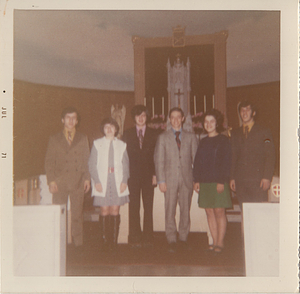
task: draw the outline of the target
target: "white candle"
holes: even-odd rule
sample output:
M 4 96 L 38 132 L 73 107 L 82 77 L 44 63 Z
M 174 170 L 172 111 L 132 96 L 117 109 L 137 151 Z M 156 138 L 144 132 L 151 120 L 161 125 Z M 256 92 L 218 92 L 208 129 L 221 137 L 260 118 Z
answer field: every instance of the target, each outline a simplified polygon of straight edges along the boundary
M 146 97 L 144 97 L 144 106 L 146 106 Z
M 213 108 L 215 108 L 214 97 L 214 96 L 213 94 L 212 101 Z
M 204 112 L 206 112 L 206 95 L 204 95 Z
M 194 115 L 196 115 L 196 96 L 194 96 Z
M 152 117 L 154 117 L 154 97 L 152 97 Z
M 164 115 L 164 97 L 162 97 L 162 115 Z

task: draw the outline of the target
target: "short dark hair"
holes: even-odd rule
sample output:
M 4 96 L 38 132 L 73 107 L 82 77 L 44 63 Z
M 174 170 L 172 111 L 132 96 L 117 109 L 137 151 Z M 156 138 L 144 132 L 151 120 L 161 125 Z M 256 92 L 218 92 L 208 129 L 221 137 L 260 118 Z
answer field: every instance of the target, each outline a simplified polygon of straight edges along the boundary
M 213 116 L 216 120 L 216 130 L 219 134 L 220 133 L 226 129 L 223 127 L 224 117 L 220 111 L 216 109 L 211 109 L 207 111 L 206 111 L 203 116 L 202 121 L 203 119 L 203 129 L 205 134 L 206 132 L 206 131 L 204 127 L 204 123 L 206 116 Z
M 104 135 L 104 127 L 106 124 L 110 124 L 114 126 L 115 126 L 116 132 L 115 131 L 115 136 L 117 136 L 119 131 L 119 126 L 116 120 L 110 117 L 103 119 L 100 125 L 100 129 Z
M 176 111 L 181 113 L 182 117 L 184 117 L 184 113 L 182 109 L 178 107 L 173 107 L 169 112 L 169 119 L 171 115 L 172 113 L 172 112 Z
M 147 108 L 145 107 L 147 106 L 141 105 L 136 105 L 132 108 L 131 112 L 131 116 L 133 120 L 135 120 L 135 116 L 139 116 L 140 115 L 144 112 L 146 113 L 147 119 L 148 121 L 149 116 L 149 112 Z
M 72 106 L 70 106 L 65 108 L 64 108 L 61 114 L 61 118 L 64 119 L 66 115 L 66 114 L 75 113 L 76 113 L 78 122 L 79 120 L 79 114 L 76 108 Z
M 240 113 L 242 107 L 245 107 L 250 106 L 252 111 L 252 115 L 254 111 L 257 115 L 257 108 L 253 101 L 246 99 L 245 99 L 241 101 L 238 107 L 238 112 Z

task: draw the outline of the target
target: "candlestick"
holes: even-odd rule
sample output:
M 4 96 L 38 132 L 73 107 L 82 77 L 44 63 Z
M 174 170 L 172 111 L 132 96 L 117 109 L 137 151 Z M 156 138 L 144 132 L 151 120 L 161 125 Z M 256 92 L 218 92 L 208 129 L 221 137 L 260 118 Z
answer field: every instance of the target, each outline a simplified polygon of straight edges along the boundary
M 162 114 L 164 117 L 164 97 L 162 97 Z
M 152 97 L 152 117 L 154 117 L 154 97 Z
M 194 115 L 196 115 L 196 96 L 194 96 Z
M 204 95 L 204 112 L 206 112 L 206 95 Z
M 214 109 L 215 107 L 214 94 L 212 97 L 212 103 Z

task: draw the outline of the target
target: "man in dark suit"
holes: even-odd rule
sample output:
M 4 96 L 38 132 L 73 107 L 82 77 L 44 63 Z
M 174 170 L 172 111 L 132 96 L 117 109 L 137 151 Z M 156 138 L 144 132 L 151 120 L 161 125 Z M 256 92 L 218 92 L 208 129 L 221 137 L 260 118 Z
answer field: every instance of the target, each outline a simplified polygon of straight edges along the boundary
M 135 127 L 129 129 L 124 132 L 123 139 L 127 144 L 127 152 L 129 157 L 130 169 L 130 177 L 128 183 L 130 193 L 129 214 L 129 231 L 128 242 L 133 247 L 141 247 L 142 243 L 146 247 L 152 246 L 153 238 L 153 203 L 154 187 L 156 184 L 155 170 L 153 157 L 156 140 L 156 131 L 150 128 L 146 124 L 149 114 L 145 106 L 141 105 L 135 105 L 131 111 L 131 115 L 135 123 Z M 144 211 L 143 231 L 142 233 L 140 222 L 140 202 L 141 192 Z
M 78 123 L 78 112 L 74 107 L 64 108 L 61 117 L 63 126 L 63 130 L 50 138 L 47 150 L 45 162 L 45 168 L 50 192 L 53 194 L 53 204 L 66 204 L 69 196 L 71 204 L 71 218 L 72 238 L 75 246 L 79 249 L 83 243 L 83 227 L 82 223 L 83 219 L 83 207 L 84 195 L 90 188 L 90 176 L 88 166 L 89 153 L 90 153 L 88 141 L 86 136 L 76 131 L 76 126 Z
M 230 184 L 231 189 L 236 192 L 239 203 L 241 207 L 244 202 L 263 202 L 268 200 L 268 196 L 267 192 L 270 187 L 273 175 L 275 163 L 275 152 L 271 131 L 255 123 L 256 110 L 254 105 L 251 101 L 243 100 L 239 106 L 239 112 L 242 122 L 242 127 L 232 131 L 231 139 L 232 151 L 231 179 Z
M 192 168 L 198 144 L 195 134 L 187 132 L 182 129 L 184 118 L 184 112 L 179 108 L 175 107 L 170 110 L 169 115 L 171 129 L 164 132 L 159 136 L 156 144 L 154 158 L 156 171 L 157 181 L 160 191 L 164 193 L 165 197 L 165 231 L 167 240 L 169 244 L 168 252 L 173 253 L 177 250 L 177 230 L 175 218 L 177 203 L 179 204 L 180 212 L 180 218 L 178 231 L 179 235 L 179 243 L 182 249 L 187 248 L 187 239 L 190 227 L 190 209 L 193 190 L 193 175 Z

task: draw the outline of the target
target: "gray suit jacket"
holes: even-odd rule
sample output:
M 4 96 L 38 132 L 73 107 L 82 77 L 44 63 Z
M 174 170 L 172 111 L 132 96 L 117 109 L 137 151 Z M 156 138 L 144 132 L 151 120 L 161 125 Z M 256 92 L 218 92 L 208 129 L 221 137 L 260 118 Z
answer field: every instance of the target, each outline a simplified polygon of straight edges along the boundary
M 189 189 L 193 189 L 193 175 L 192 171 L 194 158 L 198 147 L 198 142 L 195 134 L 187 132 L 182 129 L 181 140 L 181 147 L 179 152 L 175 139 L 175 136 L 172 129 L 161 134 L 158 138 L 155 149 L 154 158 L 157 181 L 159 183 L 164 182 L 168 185 L 171 185 L 176 182 L 178 178 L 178 174 L 182 176 L 185 184 Z
M 86 136 L 76 131 L 72 144 L 69 146 L 63 132 L 58 133 L 50 138 L 47 150 L 45 162 L 45 167 L 48 184 L 55 181 L 58 186 L 59 190 L 72 190 L 81 187 L 83 188 L 83 182 L 90 179 L 90 176 L 88 168 L 89 150 L 89 144 Z

